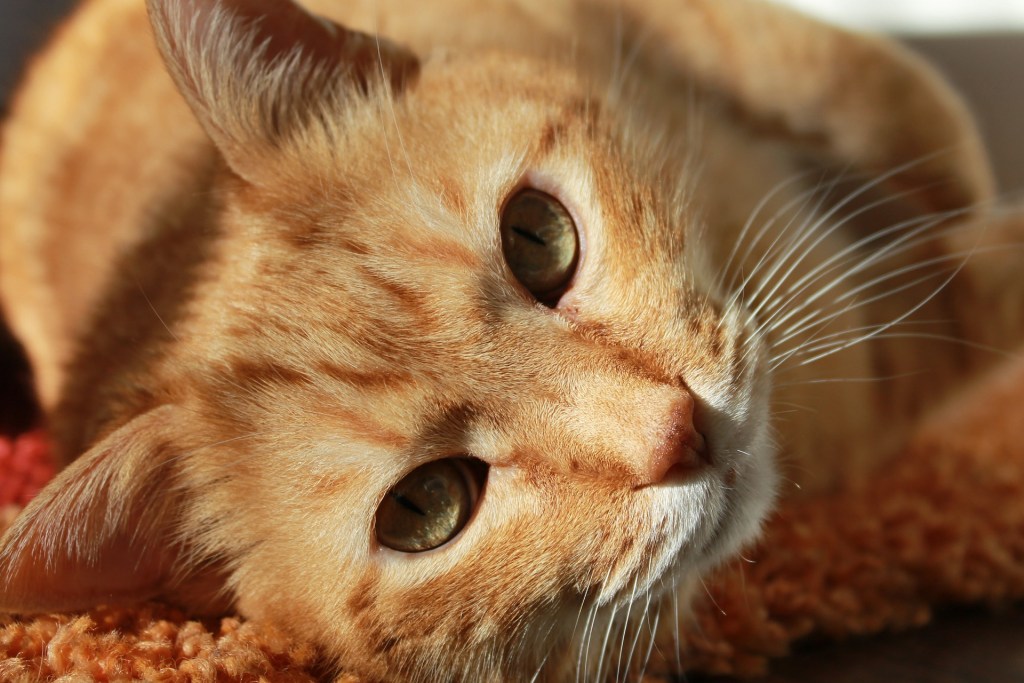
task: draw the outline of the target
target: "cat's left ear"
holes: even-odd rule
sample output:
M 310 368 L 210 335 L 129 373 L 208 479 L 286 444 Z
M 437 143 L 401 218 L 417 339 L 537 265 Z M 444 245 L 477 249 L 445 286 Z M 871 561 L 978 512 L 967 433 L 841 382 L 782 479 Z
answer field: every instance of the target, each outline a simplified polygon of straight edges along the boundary
M 387 40 L 348 29 L 306 11 L 290 0 L 145 0 L 157 45 L 177 86 L 198 119 L 236 174 L 255 184 L 269 184 L 275 179 L 267 174 L 269 157 L 311 126 L 321 125 L 333 118 L 327 108 L 370 91 L 400 92 L 419 72 L 419 63 L 415 55 Z
M 170 446 L 182 428 L 176 406 L 162 406 L 136 417 L 107 436 L 67 467 L 28 505 L 0 541 L 0 611 L 26 613 L 80 609 L 103 603 L 127 603 L 155 596 L 181 576 L 178 541 L 182 490 L 175 474 L 175 456 Z

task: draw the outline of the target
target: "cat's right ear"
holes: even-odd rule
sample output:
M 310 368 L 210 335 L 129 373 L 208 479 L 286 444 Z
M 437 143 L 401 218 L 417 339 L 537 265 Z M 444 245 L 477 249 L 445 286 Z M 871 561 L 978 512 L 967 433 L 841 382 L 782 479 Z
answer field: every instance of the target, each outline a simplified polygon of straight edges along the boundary
M 387 40 L 348 29 L 306 11 L 290 0 L 145 0 L 156 41 L 174 82 L 211 138 L 236 174 L 255 184 L 268 184 L 275 179 L 266 175 L 270 155 L 288 144 L 288 140 L 314 125 L 323 125 L 329 120 L 328 107 L 368 93 L 399 92 L 418 74 L 419 62 L 413 54 Z

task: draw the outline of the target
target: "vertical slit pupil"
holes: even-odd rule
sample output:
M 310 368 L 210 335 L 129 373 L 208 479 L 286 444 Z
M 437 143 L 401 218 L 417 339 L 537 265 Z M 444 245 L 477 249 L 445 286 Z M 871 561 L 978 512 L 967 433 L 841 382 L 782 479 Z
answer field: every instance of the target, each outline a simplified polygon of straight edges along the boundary
M 534 189 L 527 189 L 521 191 L 508 200 L 501 215 L 501 233 L 503 253 L 513 275 L 537 300 L 549 306 L 554 306 L 568 287 L 576 271 L 579 248 L 578 232 L 569 212 L 559 201 L 550 195 Z

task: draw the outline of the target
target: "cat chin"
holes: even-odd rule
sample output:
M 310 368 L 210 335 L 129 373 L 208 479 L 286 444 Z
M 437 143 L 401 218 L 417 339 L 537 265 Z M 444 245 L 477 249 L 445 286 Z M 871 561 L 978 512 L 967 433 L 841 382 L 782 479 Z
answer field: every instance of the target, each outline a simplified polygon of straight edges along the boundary
M 672 484 L 652 492 L 654 506 L 663 507 L 661 520 L 671 519 L 670 507 L 689 507 L 689 521 L 681 521 L 643 575 L 633 574 L 617 582 L 615 595 L 597 599 L 592 607 L 578 606 L 563 617 L 567 632 L 572 633 L 567 650 L 572 656 L 549 666 L 545 680 L 593 679 L 603 671 L 633 664 L 641 667 L 653 642 L 646 640 L 645 631 L 664 614 L 684 618 L 690 597 L 701 592 L 701 576 L 734 555 L 757 535 L 763 520 L 775 499 L 777 475 L 774 460 L 775 449 L 765 427 L 762 434 L 744 450 L 758 455 L 744 462 L 733 478 L 728 475 L 729 466 L 717 468 L 686 484 Z M 692 507 L 694 499 L 705 504 L 699 509 Z M 608 641 L 608 634 L 613 634 L 615 641 Z M 616 657 L 627 658 L 623 664 Z
M 743 462 L 719 466 L 687 481 L 652 487 L 650 501 L 653 512 L 649 536 L 654 537 L 659 527 L 669 529 L 650 556 L 632 558 L 629 567 L 607 578 L 596 598 L 598 603 L 613 610 L 619 610 L 637 601 L 656 602 L 732 557 L 757 536 L 764 520 L 776 497 L 777 475 L 774 463 L 774 448 L 766 438 L 757 448 L 743 449 L 758 455 Z

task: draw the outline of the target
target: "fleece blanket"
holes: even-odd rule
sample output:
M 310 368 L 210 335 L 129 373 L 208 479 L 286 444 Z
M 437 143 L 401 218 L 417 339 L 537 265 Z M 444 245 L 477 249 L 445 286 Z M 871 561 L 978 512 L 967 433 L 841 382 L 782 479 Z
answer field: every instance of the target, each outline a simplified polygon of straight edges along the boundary
M 768 523 L 761 543 L 707 579 L 707 594 L 682 626 L 681 646 L 677 649 L 671 627 L 662 630 L 645 682 L 652 683 L 682 670 L 751 676 L 765 671 L 771 659 L 784 656 L 803 638 L 841 638 L 909 628 L 925 624 L 937 606 L 970 603 L 1004 604 L 1024 599 L 1024 355 L 1007 362 L 924 421 L 900 457 L 867 482 L 825 495 L 784 502 Z M 269 626 L 233 617 L 203 621 L 164 605 L 148 604 L 130 608 L 100 607 L 86 613 L 0 617 L 0 681 L 118 681 L 321 681 L 315 650 Z M 45 434 L 37 431 L 0 441 L 0 524 L 5 525 L 52 474 Z

